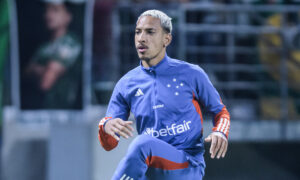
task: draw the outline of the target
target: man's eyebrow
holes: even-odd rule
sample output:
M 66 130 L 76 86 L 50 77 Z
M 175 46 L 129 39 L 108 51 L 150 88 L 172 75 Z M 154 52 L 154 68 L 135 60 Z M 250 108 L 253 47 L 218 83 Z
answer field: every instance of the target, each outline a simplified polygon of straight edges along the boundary
M 154 28 L 145 28 L 145 30 L 149 31 L 150 30 L 157 30 Z
M 135 28 L 135 30 L 142 30 L 143 29 L 147 31 L 154 30 L 156 30 L 156 28 L 137 28 L 139 27 Z

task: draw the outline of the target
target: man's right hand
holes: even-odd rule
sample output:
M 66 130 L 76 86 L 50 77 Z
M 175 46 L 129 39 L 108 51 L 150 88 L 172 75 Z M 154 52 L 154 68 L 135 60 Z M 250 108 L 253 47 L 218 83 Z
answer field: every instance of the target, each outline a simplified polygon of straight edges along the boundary
M 115 118 L 107 121 L 104 127 L 104 131 L 108 134 L 112 136 L 118 141 L 121 139 L 115 134 L 117 134 L 127 139 L 133 136 L 132 131 L 133 133 L 133 129 L 134 130 L 132 126 L 133 122 L 131 121 L 125 121 L 119 118 Z

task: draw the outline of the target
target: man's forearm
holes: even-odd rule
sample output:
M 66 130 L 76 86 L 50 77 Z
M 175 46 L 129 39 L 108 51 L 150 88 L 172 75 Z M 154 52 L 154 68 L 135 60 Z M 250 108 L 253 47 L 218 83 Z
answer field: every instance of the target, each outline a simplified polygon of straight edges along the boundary
M 219 132 L 223 133 L 226 137 L 227 139 L 228 137 L 230 126 L 230 115 L 228 111 L 225 106 L 224 106 L 222 110 L 216 115 L 215 114 L 214 120 L 214 124 L 213 131 L 215 132 Z
M 46 68 L 45 72 L 42 76 L 41 82 L 41 86 L 40 84 L 42 90 L 46 91 L 52 88 L 55 83 L 59 78 L 66 70 L 66 69 L 63 65 L 56 61 L 50 61 Z

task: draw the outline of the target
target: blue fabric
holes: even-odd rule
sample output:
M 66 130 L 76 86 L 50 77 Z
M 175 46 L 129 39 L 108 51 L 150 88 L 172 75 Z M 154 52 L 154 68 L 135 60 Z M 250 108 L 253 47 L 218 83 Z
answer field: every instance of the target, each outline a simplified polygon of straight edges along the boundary
M 166 55 L 162 61 L 155 66 L 150 68 L 144 68 L 142 64 L 129 72 L 120 79 L 116 85 L 109 103 L 106 115 L 107 117 L 120 118 L 127 121 L 130 111 L 134 114 L 136 121 L 136 127 L 138 134 L 148 134 L 161 140 L 175 147 L 176 149 L 184 151 L 188 160 L 195 165 L 203 164 L 204 145 L 203 140 L 201 118 L 192 102 L 194 98 L 208 111 L 215 115 L 221 111 L 224 106 L 218 93 L 213 86 L 205 72 L 199 66 L 171 58 Z
M 183 168 L 179 169 L 169 170 L 158 168 L 148 167 L 145 162 L 148 156 L 149 157 L 157 156 L 162 158 L 177 163 L 188 163 L 188 160 L 184 151 L 176 149 L 175 147 L 163 141 L 148 135 L 139 135 L 131 144 L 128 150 L 126 155 L 119 164 L 117 169 L 112 179 L 113 180 L 153 180 L 157 179 L 162 180 L 180 180 L 184 179 L 189 180 L 201 180 L 204 174 L 205 163 L 202 163 L 196 166 L 189 164 L 187 168 Z

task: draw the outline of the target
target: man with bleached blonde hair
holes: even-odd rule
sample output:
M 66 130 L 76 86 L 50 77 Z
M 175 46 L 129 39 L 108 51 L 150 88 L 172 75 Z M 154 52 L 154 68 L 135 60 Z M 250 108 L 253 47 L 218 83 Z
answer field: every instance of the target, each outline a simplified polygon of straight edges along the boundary
M 121 136 L 125 138 L 132 136 L 132 121 L 128 121 L 129 112 L 131 111 L 135 116 L 138 135 L 131 144 L 126 155 L 120 163 L 112 179 L 115 180 L 136 180 L 141 179 L 168 180 L 201 180 L 204 175 L 205 164 L 203 156 L 204 152 L 203 127 L 202 126 L 203 119 L 200 104 L 214 114 L 214 125 L 213 132 L 204 140 L 212 143 L 210 150 L 211 158 L 216 158 L 224 157 L 226 153 L 228 144 L 227 140 L 230 124 L 230 116 L 218 93 L 211 83 L 206 74 L 199 66 L 171 58 L 166 53 L 166 47 L 171 43 L 172 37 L 172 27 L 171 18 L 161 11 L 155 10 L 150 10 L 141 14 L 136 23 L 135 36 L 135 44 L 138 55 L 141 61 L 139 66 L 129 72 L 121 78 L 115 87 L 107 110 L 106 117 L 101 120 L 99 124 L 99 139 L 104 149 L 110 150 L 116 147 Z

